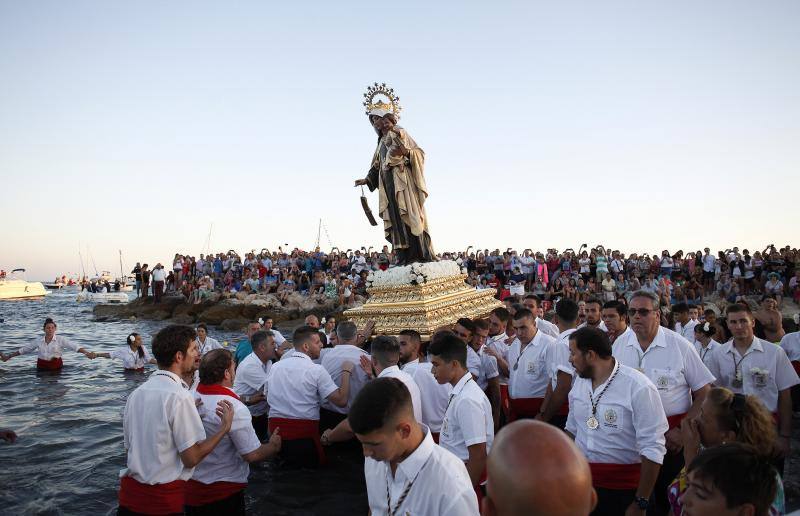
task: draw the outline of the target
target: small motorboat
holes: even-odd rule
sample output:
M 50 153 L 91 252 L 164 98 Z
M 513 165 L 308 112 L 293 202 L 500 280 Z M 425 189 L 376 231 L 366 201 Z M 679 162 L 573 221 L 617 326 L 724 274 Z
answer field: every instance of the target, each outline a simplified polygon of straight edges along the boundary
M 45 297 L 46 293 L 44 286 L 41 282 L 27 282 L 24 276 L 26 269 L 14 269 L 7 277 L 4 271 L 0 275 L 0 300 L 35 298 Z
M 78 293 L 76 301 L 81 302 L 110 303 L 128 303 L 130 300 L 129 296 L 125 293 L 121 292 L 92 292 L 85 290 Z

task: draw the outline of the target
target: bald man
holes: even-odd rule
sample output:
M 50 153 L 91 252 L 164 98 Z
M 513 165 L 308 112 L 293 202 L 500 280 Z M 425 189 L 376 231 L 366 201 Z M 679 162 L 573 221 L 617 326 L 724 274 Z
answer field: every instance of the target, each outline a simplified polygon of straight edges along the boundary
M 591 472 L 586 458 L 564 432 L 551 425 L 531 420 L 519 420 L 508 425 L 498 434 L 488 458 L 488 475 L 487 494 L 482 503 L 482 516 L 587 516 L 596 506 L 597 496 L 592 486 Z

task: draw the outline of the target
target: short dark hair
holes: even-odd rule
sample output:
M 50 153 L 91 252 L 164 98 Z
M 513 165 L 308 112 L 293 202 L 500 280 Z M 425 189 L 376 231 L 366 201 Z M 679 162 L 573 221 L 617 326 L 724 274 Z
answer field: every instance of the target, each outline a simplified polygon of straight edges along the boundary
M 461 339 L 450 332 L 442 332 L 433 336 L 428 352 L 433 356 L 437 356 L 447 362 L 454 361 L 458 361 L 462 367 L 466 368 L 467 354 L 467 346 Z
M 154 338 L 152 344 L 152 353 L 160 367 L 167 368 L 171 366 L 175 361 L 176 354 L 179 352 L 186 354 L 190 344 L 197 336 L 196 332 L 192 327 L 184 325 L 169 325 L 158 332 Z
M 681 302 L 673 305 L 672 306 L 672 311 L 674 314 L 679 313 L 688 313 L 689 311 L 689 307 L 687 303 Z
M 776 472 L 768 458 L 760 455 L 752 446 L 737 442 L 732 442 L 705 449 L 689 465 L 686 472 L 711 482 L 714 487 L 720 491 L 725 498 L 727 508 L 732 509 L 748 503 L 753 504 L 756 516 L 766 516 L 776 494 L 777 488 Z
M 457 324 L 461 326 L 472 334 L 474 335 L 475 330 L 475 326 L 472 320 L 468 318 L 462 318 L 464 317 L 457 319 L 456 324 Z
M 294 331 L 293 336 L 292 342 L 294 347 L 296 348 L 310 341 L 314 335 L 319 335 L 319 330 L 310 326 L 301 326 Z
M 411 329 L 404 329 L 399 332 L 399 335 L 404 336 L 410 337 L 412 341 L 414 341 L 419 344 L 421 344 L 421 336 L 419 332 L 415 330 Z
M 623 303 L 617 300 L 613 300 L 605 303 L 602 307 L 602 309 L 615 309 L 620 317 L 625 317 L 627 314 L 627 306 Z
M 582 353 L 586 353 L 593 350 L 600 358 L 608 358 L 612 356 L 612 346 L 607 334 L 601 330 L 589 327 L 585 327 L 576 331 L 569 336 L 569 341 L 574 341 L 576 346 Z
M 250 337 L 250 341 L 253 351 L 263 343 L 268 343 L 269 340 L 274 338 L 272 331 L 263 330 L 259 330 Z
M 498 318 L 500 321 L 505 323 L 509 320 L 510 314 L 506 308 L 502 307 L 499 307 L 492 310 L 491 314 Z
M 535 320 L 536 318 L 532 311 L 526 308 L 522 308 L 522 309 L 517 311 L 514 316 L 514 320 L 516 321 L 521 320 L 527 318 L 531 318 Z
M 752 315 L 752 312 L 749 306 L 745 303 L 733 303 L 726 308 L 726 316 L 731 313 L 739 313 L 744 312 L 748 314 Z
M 372 341 L 370 351 L 372 357 L 376 359 L 378 363 L 385 367 L 398 363 L 400 350 L 398 340 L 393 336 L 382 335 L 377 337 Z
M 542 305 L 541 304 L 541 299 L 538 295 L 534 294 L 527 294 L 524 298 L 524 300 L 534 300 L 536 303 L 537 308 Z
M 224 378 L 225 371 L 228 370 L 233 362 L 233 356 L 229 350 L 219 348 L 210 351 L 202 358 L 199 369 L 199 375 L 200 383 L 206 385 L 211 385 L 220 383 Z
M 205 323 L 201 322 L 196 325 L 196 329 L 202 329 L 207 332 L 207 326 Z
M 352 404 L 347 418 L 351 428 L 354 433 L 363 435 L 381 429 L 398 414 L 404 411 L 413 413 L 411 397 L 407 388 L 400 379 L 384 377 L 366 383 L 355 398 Z
M 488 329 L 489 325 L 488 321 L 487 320 L 482 318 L 483 319 L 477 319 L 473 320 L 473 323 L 476 331 L 479 329 L 484 330 Z
M 584 301 L 586 305 L 592 304 L 596 304 L 601 307 L 602 307 L 603 303 L 602 302 L 599 298 L 595 297 L 590 297 Z
M 578 304 L 573 299 L 564 298 L 559 300 L 555 308 L 555 312 L 561 322 L 569 324 L 576 322 L 578 318 L 579 308 Z

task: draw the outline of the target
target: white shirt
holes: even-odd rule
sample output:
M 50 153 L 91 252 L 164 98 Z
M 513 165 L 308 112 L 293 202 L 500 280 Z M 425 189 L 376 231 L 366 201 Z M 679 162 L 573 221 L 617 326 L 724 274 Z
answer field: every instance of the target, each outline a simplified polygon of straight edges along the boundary
M 607 381 L 592 390 L 592 379 L 576 377 L 568 397 L 570 409 L 565 430 L 575 436 L 575 443 L 590 463 L 625 464 L 641 463 L 641 455 L 661 465 L 666 451 L 664 434 L 669 429 L 661 399 L 654 385 L 641 372 L 621 364 L 617 361 L 615 365 L 616 375 L 606 389 Z M 600 426 L 594 430 L 588 428 L 587 421 L 592 415 L 591 397 L 597 403 L 595 416 Z
M 386 496 L 389 487 L 391 510 L 397 509 L 397 515 L 478 516 L 479 512 L 476 496 L 464 463 L 448 451 L 434 443 L 429 429 L 423 426 L 426 435 L 418 448 L 397 465 L 396 472 L 392 476 L 391 467 L 388 461 L 377 461 L 369 457 L 365 458 L 364 468 L 370 512 L 374 516 L 383 516 L 389 514 Z M 413 484 L 401 505 L 397 506 L 400 497 L 411 481 Z
M 667 416 L 687 413 L 692 404 L 691 391 L 695 391 L 714 381 L 714 376 L 703 363 L 692 344 L 674 331 L 659 326 L 657 335 L 644 353 L 635 333 L 631 332 L 623 341 L 618 339 L 613 347 L 613 356 L 623 364 L 643 372 L 655 385 L 660 395 Z
M 401 381 L 408 389 L 410 394 L 415 418 L 418 422 L 422 422 L 422 405 L 420 389 L 413 378 L 407 373 L 403 371 L 396 365 L 384 369 L 378 374 L 378 378 L 388 377 L 389 378 L 395 378 Z
M 201 342 L 198 337 L 197 343 L 198 345 L 198 350 L 201 356 L 202 357 L 210 351 L 214 349 L 220 349 L 224 347 L 215 339 L 207 335 L 205 341 Z
M 239 396 L 252 396 L 262 391 L 266 395 L 267 376 L 272 366 L 271 362 L 264 363 L 254 352 L 245 357 L 236 369 L 236 374 L 234 380 L 233 391 Z M 264 415 L 270 409 L 266 399 L 252 405 L 246 405 L 253 417 Z
M 792 332 L 784 335 L 780 342 L 780 346 L 786 353 L 790 361 L 800 361 L 800 332 Z
M 709 253 L 709 254 L 703 256 L 703 272 L 714 272 L 716 260 L 715 256 Z
M 711 339 L 705 348 L 700 342 L 695 340 L 694 343 L 695 349 L 706 367 L 710 368 L 710 361 L 712 352 L 717 348 L 721 346 L 721 344 L 713 339 Z
M 348 414 L 351 405 L 357 395 L 369 379 L 366 374 L 359 365 L 361 356 L 370 356 L 366 351 L 354 345 L 348 344 L 339 344 L 331 348 L 326 348 L 322 350 L 320 363 L 332 378 L 337 387 L 341 387 L 342 371 L 342 364 L 346 361 L 353 363 L 355 367 L 350 376 L 349 392 L 347 405 L 344 407 L 337 406 L 328 400 L 324 400 L 322 404 L 323 408 L 342 414 Z
M 267 376 L 267 387 L 269 410 L 269 417 L 273 417 L 308 420 L 319 420 L 319 410 L 321 402 L 337 390 L 337 387 L 326 370 L 320 365 L 314 364 L 308 355 L 299 351 L 295 350 L 286 360 L 282 360 L 272 366 Z
M 690 319 L 684 327 L 679 321 L 675 325 L 675 331 L 685 338 L 688 342 L 694 342 L 694 327 L 699 323 L 696 320 Z
M 504 342 L 508 339 L 508 335 L 504 332 L 498 335 L 488 337 L 485 346 L 486 346 L 493 350 L 506 361 L 508 361 L 508 355 L 510 348 L 510 346 Z M 500 374 L 500 384 L 508 384 L 508 376 L 501 373 Z
M 436 433 L 440 432 L 452 387 L 449 383 L 440 384 L 435 378 L 432 372 L 432 364 L 425 362 L 421 362 L 417 359 L 404 365 L 402 369 L 412 377 L 420 390 L 422 406 L 422 422 Z
M 467 345 L 467 368 L 474 377 L 480 388 L 485 391 L 488 386 L 489 380 L 499 376 L 499 372 L 496 358 L 486 354 L 482 347 L 480 353 L 476 353 L 472 347 Z
M 620 335 L 615 338 L 613 344 L 612 342 L 612 346 L 614 346 L 619 342 L 624 342 L 629 336 L 629 335 L 633 333 L 632 327 L 628 326 L 627 326 L 625 331 L 623 331 Z
M 601 320 L 598 326 L 594 327 L 601 330 L 604 332 L 608 332 L 607 326 L 605 325 L 604 321 Z M 584 322 L 577 326 L 577 329 L 581 329 L 588 326 L 588 322 Z
M 270 331 L 273 336 L 274 342 L 276 349 L 282 345 L 286 340 L 286 339 L 281 333 L 281 332 L 275 329 L 271 329 L 273 330 L 267 330 L 265 331 Z
M 38 354 L 38 358 L 44 360 L 50 360 L 62 357 L 63 351 L 62 347 L 76 352 L 81 346 L 74 343 L 59 335 L 55 335 L 49 343 L 45 342 L 45 336 L 19 348 L 18 353 L 22 355 L 34 352 L 35 350 Z
M 554 338 L 558 338 L 560 332 L 556 325 L 542 318 L 536 317 L 535 322 L 538 329 L 548 335 Z
M 261 444 L 252 425 L 251 414 L 246 405 L 233 397 L 215 394 L 202 394 L 195 392 L 195 398 L 202 400 L 202 404 L 197 408 L 207 435 L 215 435 L 220 427 L 220 419 L 216 413 L 217 403 L 221 400 L 229 401 L 233 405 L 234 415 L 231 429 L 209 455 L 205 457 L 195 469 L 192 479 L 205 484 L 222 481 L 241 483 L 247 483 L 250 470 L 249 465 L 241 456 L 252 452 L 259 448 Z
M 560 333 L 556 342 L 554 354 L 556 358 L 549 371 L 551 384 L 551 388 L 555 390 L 557 383 L 558 372 L 561 371 L 573 376 L 575 375 L 575 370 L 569 360 L 570 353 L 569 346 L 569 336 L 577 330 L 573 328 Z
M 757 396 L 764 404 L 768 410 L 774 413 L 778 411 L 778 392 L 790 388 L 800 382 L 785 351 L 781 347 L 764 340 L 754 337 L 750 346 L 743 356 L 735 348 L 732 340 L 722 345 L 711 354 L 709 368 L 716 378 L 716 385 L 729 389 L 735 393 Z M 742 387 L 735 387 L 733 383 L 735 376 L 734 363 L 737 364 L 742 383 Z
M 166 271 L 162 268 L 157 268 L 152 270 L 152 278 L 153 282 L 160 281 L 165 281 L 166 275 Z
M 118 348 L 109 353 L 110 359 L 118 359 L 122 361 L 124 369 L 140 369 L 151 360 L 150 354 L 144 346 L 141 347 L 143 354 L 142 358 L 139 355 L 138 350 L 132 350 L 130 346 L 126 345 Z
M 160 370 L 150 375 L 148 379 L 129 395 L 125 406 L 123 420 L 124 446 L 127 452 L 127 467 L 120 472 L 120 477 L 129 476 L 141 483 L 150 484 L 168 483 L 177 480 L 189 480 L 195 468 L 186 468 L 180 458 L 180 453 L 207 438 L 192 395 L 180 377 L 170 371 Z
M 490 403 L 485 394 L 472 379 L 471 374 L 467 372 L 453 388 L 440 433 L 440 446 L 451 452 L 464 462 L 469 459 L 468 447 L 477 444 L 486 443 L 486 452 L 489 453 L 494 436 L 494 425 Z
M 508 353 L 508 364 L 510 376 L 509 381 L 509 397 L 514 399 L 527 398 L 544 398 L 551 376 L 551 371 L 558 365 L 557 346 L 554 338 L 538 330 L 533 339 L 523 349 L 519 338 L 515 338 Z

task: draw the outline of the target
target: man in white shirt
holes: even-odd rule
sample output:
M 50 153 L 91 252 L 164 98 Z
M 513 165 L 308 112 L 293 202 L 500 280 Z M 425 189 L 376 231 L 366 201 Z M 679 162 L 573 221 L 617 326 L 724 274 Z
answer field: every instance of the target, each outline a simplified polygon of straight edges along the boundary
M 364 469 L 370 514 L 376 516 L 409 514 L 447 516 L 476 516 L 480 513 L 469 474 L 462 461 L 450 452 L 434 443 L 429 429 L 414 419 L 412 399 L 405 384 L 396 378 L 379 378 L 365 385 L 352 405 L 348 420 L 362 446 L 365 457 Z
M 513 325 L 517 337 L 512 344 L 507 357 L 510 366 L 509 389 L 509 400 L 510 404 L 509 421 L 524 418 L 534 418 L 541 413 L 541 409 L 551 378 L 551 372 L 560 367 L 567 377 L 571 375 L 571 368 L 568 363 L 568 354 L 559 351 L 554 338 L 538 330 L 534 314 L 524 307 L 514 314 Z
M 357 345 L 358 335 L 356 324 L 351 321 L 342 321 L 338 326 L 335 332 L 337 336 L 336 345 L 332 348 L 322 349 L 320 363 L 330 375 L 336 385 L 341 386 L 342 376 L 346 376 L 342 369 L 342 364 L 347 361 L 356 365 L 360 364 L 362 356 L 370 357 L 365 350 Z M 339 407 L 327 400 L 323 401 L 320 411 L 320 426 L 324 429 L 334 428 L 345 419 L 351 405 L 360 390 L 367 381 L 367 374 L 359 367 L 355 367 L 352 374 L 349 378 L 350 383 L 348 400 L 345 406 Z
M 201 357 L 201 358 L 210 351 L 214 349 L 219 349 L 223 347 L 217 340 L 209 336 L 206 324 L 204 323 L 200 323 L 196 326 L 196 330 L 198 337 L 198 351 Z
M 602 319 L 602 303 L 600 299 L 595 297 L 591 297 L 585 301 L 585 322 L 577 326 L 580 329 L 586 327 L 596 328 L 607 332 L 607 328 Z
M 541 303 L 540 297 L 532 293 L 525 296 L 522 304 L 534 314 L 537 329 L 545 334 L 558 339 L 559 332 L 556 325 L 538 316 L 540 311 Z
M 296 465 L 314 466 L 325 462 L 325 456 L 319 438 L 319 412 L 321 401 L 328 399 L 338 406 L 346 406 L 348 399 L 350 377 L 354 367 L 352 363 L 346 362 L 342 364 L 343 373 L 341 387 L 337 387 L 326 370 L 320 364 L 315 364 L 312 360 L 319 358 L 321 347 L 320 334 L 316 328 L 304 326 L 294 331 L 293 338 L 294 349 L 289 357 L 285 357 L 270 368 L 267 379 L 267 399 L 269 406 L 269 432 L 280 426 L 283 441 L 281 455 L 289 462 Z
M 672 306 L 672 311 L 675 321 L 675 332 L 681 335 L 689 342 L 694 342 L 694 328 L 699 322 L 690 318 L 690 308 L 688 304 L 684 303 L 678 303 Z
M 422 406 L 422 418 L 420 422 L 427 426 L 430 430 L 435 443 L 439 443 L 439 434 L 452 388 L 451 384 L 439 384 L 432 372 L 432 366 L 430 362 L 420 362 L 419 353 L 421 345 L 421 335 L 414 330 L 407 329 L 401 331 L 398 337 L 400 352 L 400 362 L 402 370 L 412 377 L 420 390 Z
M 453 332 L 467 344 L 467 367 L 477 384 L 486 394 L 490 402 L 496 431 L 499 429 L 500 399 L 499 374 L 496 358 L 484 352 L 483 348 L 488 335 L 489 325 L 487 321 L 483 320 L 473 321 L 467 318 L 460 318 L 453 327 Z M 480 329 L 477 327 L 480 322 Z
M 273 360 L 275 356 L 272 332 L 260 330 L 252 334 L 250 340 L 253 351 L 240 362 L 233 386 L 233 390 L 240 398 L 243 404 L 247 406 L 252 417 L 252 425 L 259 439 L 264 441 L 268 436 L 268 412 L 269 408 L 266 398 L 267 377 Z
M 780 347 L 784 349 L 796 373 L 800 375 L 800 332 L 793 332 L 785 335 L 780 342 Z M 800 385 L 797 385 L 791 388 L 792 395 L 793 407 L 793 412 L 800 412 Z
M 705 248 L 702 260 L 703 264 L 703 282 L 706 295 L 712 293 L 714 289 L 715 271 L 715 264 L 716 260 L 715 256 L 711 254 L 709 248 Z
M 483 349 L 485 353 L 496 359 L 499 373 L 499 379 L 501 399 L 500 400 L 501 410 L 503 417 L 507 419 L 508 413 L 508 379 L 509 375 L 508 358 L 508 354 L 510 347 L 506 342 L 509 338 L 505 331 L 510 317 L 510 313 L 506 308 L 498 307 L 491 312 L 489 318 L 489 330 L 487 339 Z
M 154 303 L 156 304 L 160 303 L 161 298 L 164 292 L 164 289 L 166 277 L 166 273 L 162 264 L 158 263 L 155 267 L 152 272 L 152 276 L 154 297 Z
M 606 302 L 603 306 L 601 314 L 602 320 L 606 327 L 607 332 L 612 345 L 620 338 L 625 339 L 632 331 L 627 323 L 627 306 L 619 301 L 615 300 Z
M 466 464 L 471 482 L 480 501 L 484 494 L 482 485 L 485 481 L 487 456 L 494 438 L 494 425 L 490 404 L 484 392 L 479 388 L 466 367 L 466 345 L 451 332 L 441 332 L 433 338 L 429 348 L 434 375 L 439 383 L 450 383 L 453 387 L 440 434 L 440 446 L 453 453 Z
M 598 329 L 584 327 L 570 335 L 570 359 L 578 375 L 569 394 L 570 411 L 566 428 L 588 460 L 592 474 L 593 484 L 598 496 L 598 504 L 593 514 L 612 515 L 644 515 L 651 504 L 650 500 L 666 450 L 664 435 L 668 426 L 661 399 L 654 385 L 640 372 L 623 364 L 612 356 L 612 346 L 606 334 Z
M 660 309 L 657 295 L 643 291 L 637 291 L 632 295 L 628 312 L 633 332 L 623 340 L 617 339 L 613 352 L 614 357 L 621 363 L 644 373 L 656 385 L 669 425 L 669 431 L 665 434 L 667 450 L 655 489 L 655 510 L 662 513 L 669 510 L 669 502 L 666 495 L 668 486 L 683 467 L 682 440 L 679 426 L 684 417 L 693 418 L 699 413 L 702 404 L 715 378 L 704 364 L 691 343 L 675 332 L 660 326 Z
M 715 384 L 720 387 L 724 387 L 734 392 L 758 397 L 769 411 L 776 415 L 778 420 L 778 446 L 785 456 L 789 454 L 792 423 L 791 387 L 799 384 L 800 380 L 783 348 L 758 338 L 754 336 L 755 319 L 748 305 L 736 303 L 728 306 L 726 312 L 727 325 L 733 336 L 732 340 L 722 345 L 712 352 L 708 367 L 716 378 Z
M 559 333 L 555 347 L 554 355 L 556 359 L 550 364 L 549 375 L 549 384 L 539 413 L 534 419 L 547 422 L 563 430 L 569 412 L 568 395 L 571 388 L 574 371 L 569 361 L 569 336 L 576 331 L 576 326 L 578 318 L 578 304 L 571 299 L 563 298 L 556 305 L 556 314 L 555 318 Z
M 251 423 L 250 412 L 233 390 L 234 379 L 242 372 L 242 363 L 237 370 L 230 350 L 218 349 L 206 354 L 201 361 L 199 372 L 200 380 L 194 396 L 199 402 L 198 411 L 206 433 L 213 435 L 218 431 L 221 421 L 216 412 L 217 402 L 224 400 L 232 404 L 234 415 L 230 430 L 220 443 L 195 469 L 192 479 L 188 481 L 186 493 L 186 516 L 204 515 L 209 513 L 232 515 L 245 513 L 244 493 L 250 471 L 249 464 L 262 461 L 275 456 L 282 446 L 279 431 L 273 433 L 268 443 L 262 444 Z
M 118 514 L 125 516 L 138 513 L 153 514 L 184 513 L 186 481 L 191 478 L 195 467 L 216 447 L 231 428 L 234 414 L 230 401 L 221 401 L 215 406 L 221 421 L 218 432 L 207 438 L 192 396 L 181 377 L 194 369 L 197 355 L 196 334 L 192 327 L 172 325 L 160 330 L 153 340 L 152 351 L 160 368 L 128 396 L 123 417 L 124 444 L 127 454 L 127 467 L 120 472 L 121 479 Z M 156 440 L 153 436 L 163 436 Z

